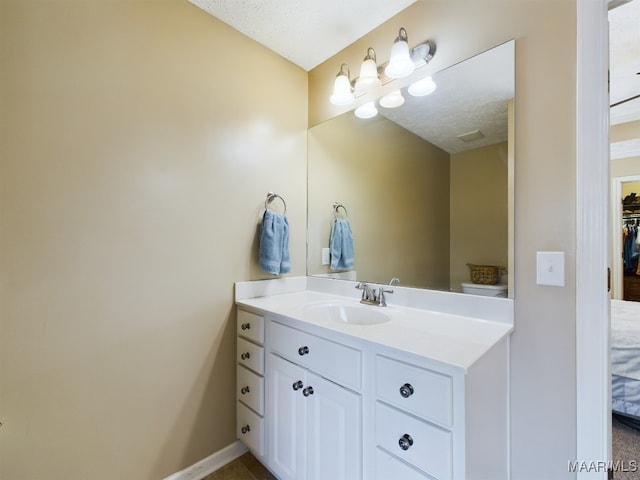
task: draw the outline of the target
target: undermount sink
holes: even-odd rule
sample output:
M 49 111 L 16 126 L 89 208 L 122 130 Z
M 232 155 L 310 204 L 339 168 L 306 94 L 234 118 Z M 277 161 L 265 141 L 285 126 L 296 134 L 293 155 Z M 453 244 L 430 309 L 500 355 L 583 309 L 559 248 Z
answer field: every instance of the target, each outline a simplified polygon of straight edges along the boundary
M 341 323 L 360 325 L 370 325 L 383 323 L 390 320 L 389 316 L 382 312 L 374 310 L 381 307 L 368 306 L 350 305 L 331 303 L 309 305 L 305 310 L 320 315 L 324 318 Z

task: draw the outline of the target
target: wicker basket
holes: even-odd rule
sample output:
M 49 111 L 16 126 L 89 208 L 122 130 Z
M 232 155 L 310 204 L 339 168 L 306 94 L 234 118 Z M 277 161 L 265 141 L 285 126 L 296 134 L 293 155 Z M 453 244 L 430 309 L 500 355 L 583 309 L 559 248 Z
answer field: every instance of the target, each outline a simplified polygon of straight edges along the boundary
M 466 264 L 470 269 L 470 278 L 473 284 L 496 285 L 500 278 L 500 273 L 505 268 L 498 266 L 484 265 Z

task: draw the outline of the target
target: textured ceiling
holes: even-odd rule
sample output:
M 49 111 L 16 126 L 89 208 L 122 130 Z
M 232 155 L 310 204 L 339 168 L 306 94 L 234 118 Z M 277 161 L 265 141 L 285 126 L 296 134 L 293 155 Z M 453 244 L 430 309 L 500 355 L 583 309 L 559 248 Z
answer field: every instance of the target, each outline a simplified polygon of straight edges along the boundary
M 433 94 L 423 97 L 414 97 L 403 91 L 405 103 L 402 107 L 394 109 L 378 108 L 381 114 L 431 143 L 450 153 L 458 153 L 465 150 L 506 141 L 508 128 L 507 101 L 514 97 L 514 42 L 509 42 L 432 75 L 437 87 Z M 484 137 L 468 142 L 461 141 L 457 136 L 479 129 Z
M 610 101 L 612 105 L 640 94 L 640 0 L 634 0 L 623 4 L 609 11 L 610 39 Z M 640 98 L 625 103 L 611 108 L 611 124 L 640 120 Z
M 337 53 L 415 2 L 416 0 L 261 0 L 189 0 L 190 2 L 304 69 L 308 71 Z
M 640 0 L 633 0 L 627 3 L 620 1 L 618 6 L 609 10 L 610 44 L 610 104 L 623 103 L 610 109 L 610 121 L 612 125 L 640 120 L 640 98 L 624 101 L 640 95 Z M 640 129 L 635 139 L 611 143 L 610 159 L 616 159 L 640 156 Z

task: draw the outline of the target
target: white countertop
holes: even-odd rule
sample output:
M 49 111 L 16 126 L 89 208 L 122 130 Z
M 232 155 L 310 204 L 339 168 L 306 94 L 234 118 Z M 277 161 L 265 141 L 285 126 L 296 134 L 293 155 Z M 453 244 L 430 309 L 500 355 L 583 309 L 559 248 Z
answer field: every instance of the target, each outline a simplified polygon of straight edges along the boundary
M 254 298 L 238 299 L 235 304 L 254 310 L 280 315 L 318 327 L 381 345 L 397 349 L 462 369 L 466 371 L 493 346 L 512 331 L 512 325 L 453 314 L 395 305 L 385 307 L 361 305 L 357 297 L 349 297 L 308 290 L 277 294 Z M 309 306 L 323 302 L 359 306 L 372 309 L 389 316 L 390 320 L 384 323 L 369 325 L 354 325 L 327 318 L 313 311 Z

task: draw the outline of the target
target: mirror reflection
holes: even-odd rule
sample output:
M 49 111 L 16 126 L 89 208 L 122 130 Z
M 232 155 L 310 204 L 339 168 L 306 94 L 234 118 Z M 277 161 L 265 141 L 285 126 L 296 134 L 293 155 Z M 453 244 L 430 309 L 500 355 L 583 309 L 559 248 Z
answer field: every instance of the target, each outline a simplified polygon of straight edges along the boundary
M 403 88 L 404 103 L 395 109 L 378 106 L 378 115 L 369 119 L 357 118 L 351 111 L 310 129 L 308 133 L 308 274 L 378 283 L 388 283 L 395 279 L 403 286 L 461 292 L 464 284 L 473 288 L 469 265 L 501 267 L 499 277 L 492 282 L 486 278 L 479 283 L 507 284 L 510 257 L 511 203 L 510 170 L 513 160 L 513 141 L 514 42 L 510 41 L 432 75 L 436 90 L 425 96 L 412 96 Z M 347 223 L 351 230 L 353 262 L 336 262 L 341 250 L 330 241 L 338 223 Z M 507 288 L 490 285 L 490 296 L 507 296 Z M 333 262 L 326 254 L 333 249 Z

